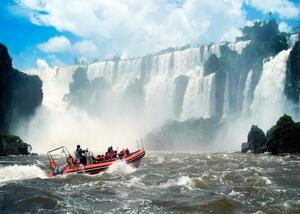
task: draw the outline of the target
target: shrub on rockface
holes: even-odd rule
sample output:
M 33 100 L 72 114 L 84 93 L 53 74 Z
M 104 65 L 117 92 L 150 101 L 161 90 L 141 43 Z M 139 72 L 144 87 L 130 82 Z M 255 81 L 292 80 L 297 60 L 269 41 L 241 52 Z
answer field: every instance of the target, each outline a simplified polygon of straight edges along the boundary
M 286 153 L 300 153 L 300 123 L 298 122 L 299 123 L 294 122 L 292 118 L 288 115 L 284 115 L 277 121 L 276 125 L 271 128 L 267 133 L 267 150 L 273 154 Z
M 251 128 L 250 132 L 248 134 L 248 142 L 250 146 L 253 150 L 253 152 L 257 154 L 258 153 L 262 153 L 266 151 L 266 147 L 267 139 L 265 135 L 265 134 L 262 129 L 261 129 L 257 126 L 253 125 Z
M 23 142 L 21 138 L 17 136 L 6 134 L 0 134 L 0 156 L 15 155 L 28 155 L 30 154 L 29 149 L 30 151 L 31 147 L 29 144 Z

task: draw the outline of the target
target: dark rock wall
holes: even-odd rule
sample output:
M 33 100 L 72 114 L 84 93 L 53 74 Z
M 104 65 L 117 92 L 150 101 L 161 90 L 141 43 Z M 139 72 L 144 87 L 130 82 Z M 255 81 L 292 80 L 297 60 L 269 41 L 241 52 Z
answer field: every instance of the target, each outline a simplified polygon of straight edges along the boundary
M 43 97 L 42 88 L 42 81 L 36 76 L 31 76 L 21 72 L 17 70 L 12 68 L 12 60 L 8 53 L 7 48 L 2 44 L 0 44 L 0 133 L 3 132 L 7 133 L 11 131 L 12 124 L 17 124 L 21 120 L 25 120 L 32 115 L 37 107 L 41 105 Z

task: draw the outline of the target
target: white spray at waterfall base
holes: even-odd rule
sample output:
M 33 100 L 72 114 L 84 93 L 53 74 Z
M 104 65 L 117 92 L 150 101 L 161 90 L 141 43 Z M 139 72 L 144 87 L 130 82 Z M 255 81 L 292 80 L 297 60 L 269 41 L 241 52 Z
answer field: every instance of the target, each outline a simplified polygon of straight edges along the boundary
M 128 147 L 131 151 L 136 149 L 135 141 L 159 130 L 168 121 L 177 120 L 181 122 L 196 118 L 210 118 L 219 112 L 217 99 L 218 79 L 216 73 L 206 74 L 203 69 L 206 61 L 213 53 L 220 57 L 220 45 L 216 44 L 172 50 L 141 58 L 109 60 L 82 66 L 83 71 L 87 71 L 87 82 L 102 79 L 94 82 L 97 86 L 92 90 L 83 91 L 83 96 L 91 97 L 92 102 L 81 100 L 84 105 L 74 104 L 65 97 L 69 94 L 74 72 L 80 65 L 41 69 L 34 72 L 43 80 L 43 89 L 44 97 L 42 106 L 26 126 L 21 124 L 20 127 L 27 130 L 17 130 L 16 134 L 20 136 L 33 147 L 34 152 L 42 153 L 59 146 L 65 145 L 72 152 L 79 143 L 83 149 L 87 148 L 95 154 L 105 152 L 108 146 L 121 149 Z M 217 130 L 213 134 L 217 133 L 212 142 L 202 142 L 203 140 L 195 135 L 191 142 L 200 145 L 196 149 L 203 149 L 202 145 L 207 145 L 206 150 L 213 151 L 236 151 L 244 141 L 252 124 L 256 124 L 265 130 L 271 127 L 282 114 L 287 113 L 293 115 L 284 93 L 286 74 L 286 65 L 290 49 L 281 52 L 264 63 L 260 79 L 255 86 L 260 71 L 250 70 L 247 76 L 238 78 L 237 82 L 228 71 L 226 75 L 224 90 L 223 115 L 224 126 Z M 181 145 L 192 149 L 185 137 L 177 140 L 182 144 L 176 142 L 168 149 L 173 150 L 182 149 Z M 231 44 L 230 48 L 240 53 L 250 42 Z M 103 80 L 107 86 L 104 96 L 93 96 L 97 90 Z M 236 83 L 239 87 L 231 87 Z M 184 132 L 188 131 L 183 129 L 177 129 Z M 75 97 L 80 95 L 73 93 Z M 195 127 L 199 124 L 195 123 Z
M 38 178 L 47 178 L 46 174 L 45 173 L 42 169 L 35 165 L 14 165 L 10 166 L 5 166 L 0 167 L 0 183 L 15 180 L 20 180 Z

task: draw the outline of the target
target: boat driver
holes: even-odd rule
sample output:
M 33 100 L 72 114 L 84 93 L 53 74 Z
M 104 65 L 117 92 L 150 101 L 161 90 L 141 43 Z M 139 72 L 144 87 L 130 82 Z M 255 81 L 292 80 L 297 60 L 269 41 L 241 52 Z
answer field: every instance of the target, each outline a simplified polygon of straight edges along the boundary
M 77 145 L 76 154 L 76 158 L 78 163 L 81 164 L 85 165 L 86 163 L 85 150 L 82 150 L 80 146 L 81 145 Z

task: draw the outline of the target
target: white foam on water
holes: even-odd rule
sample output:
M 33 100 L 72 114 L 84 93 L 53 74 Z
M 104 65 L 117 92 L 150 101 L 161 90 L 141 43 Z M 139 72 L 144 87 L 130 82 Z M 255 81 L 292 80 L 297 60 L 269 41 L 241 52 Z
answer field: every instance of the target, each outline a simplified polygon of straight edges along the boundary
M 3 181 L 4 182 L 16 180 L 21 180 L 37 178 L 47 178 L 46 174 L 42 169 L 35 165 L 14 165 L 10 166 L 0 167 L 0 185 Z
M 126 174 L 130 174 L 136 171 L 136 170 L 137 169 L 132 166 L 128 164 L 124 161 L 116 161 L 110 166 L 109 166 L 108 170 L 105 172 L 110 173 L 117 173 Z
M 158 157 L 156 162 L 154 163 L 157 164 L 161 164 L 165 162 L 165 159 L 161 157 Z
M 243 196 L 243 194 L 237 191 L 232 190 L 228 195 L 232 197 L 238 197 Z
M 262 178 L 268 186 L 269 185 L 272 183 L 271 180 L 270 180 L 266 177 L 263 176 Z
M 177 179 L 178 180 L 171 179 L 167 181 L 167 182 L 160 185 L 160 187 L 164 188 L 168 188 L 174 186 L 181 186 L 185 187 L 190 190 L 192 190 L 196 188 L 199 188 L 207 186 L 208 182 L 204 179 L 202 177 L 192 178 L 188 177 L 190 176 L 182 176 Z

